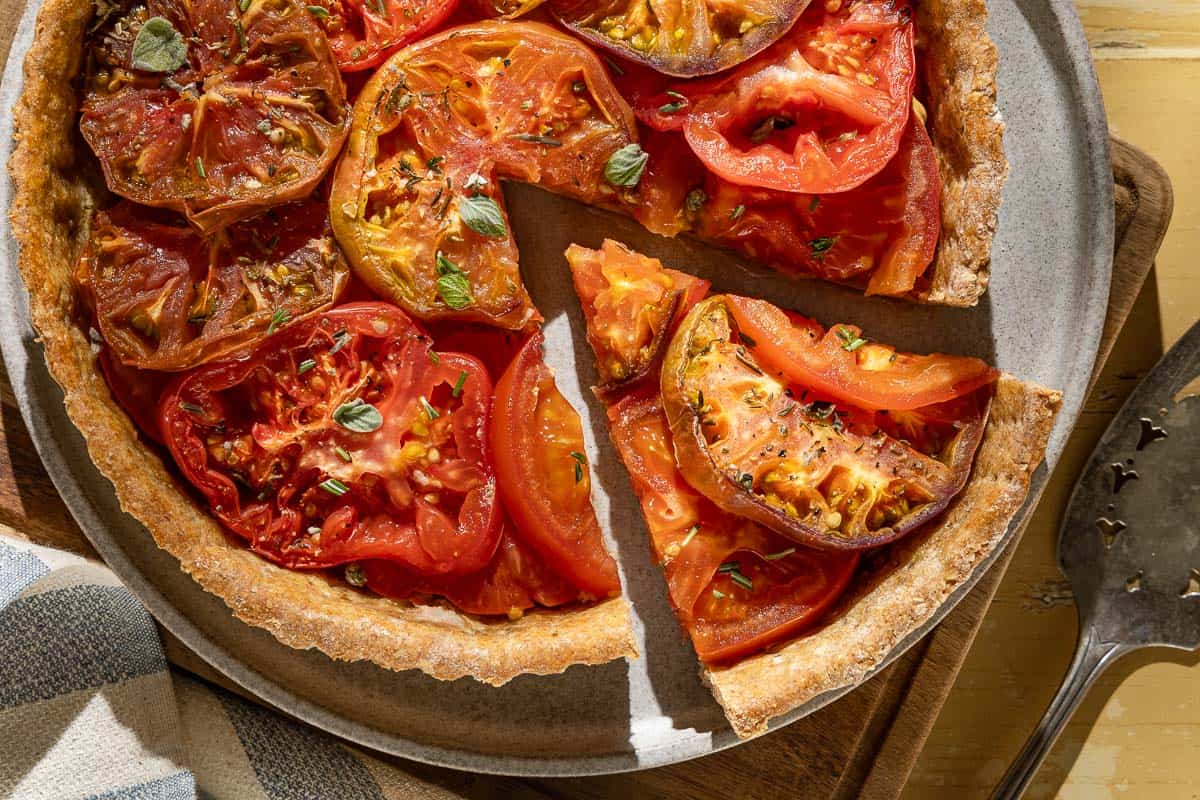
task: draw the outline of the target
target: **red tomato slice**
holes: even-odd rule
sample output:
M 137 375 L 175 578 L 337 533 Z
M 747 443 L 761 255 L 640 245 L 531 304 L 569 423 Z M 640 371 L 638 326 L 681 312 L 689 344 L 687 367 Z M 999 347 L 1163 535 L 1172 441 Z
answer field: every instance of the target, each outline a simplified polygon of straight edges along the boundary
M 181 211 L 201 231 L 211 231 L 274 205 L 308 197 L 337 157 L 347 132 L 349 119 L 344 88 L 324 34 L 299 0 L 149 0 L 145 4 L 121 0 L 108 6 L 89 39 L 88 69 L 81 106 L 80 130 L 100 161 L 110 191 L 140 204 Z M 156 20 L 157 49 L 152 47 L 148 62 L 135 57 L 135 45 L 145 26 Z M 178 62 L 168 56 L 172 39 L 182 49 Z
M 708 291 L 710 282 L 665 267 L 656 259 L 649 259 L 612 240 L 605 240 L 600 251 L 593 251 L 573 244 L 565 254 L 571 267 L 576 292 L 583 306 L 589 343 L 596 354 L 602 389 L 606 391 L 639 381 L 657 366 L 665 343 L 674 327 Z
M 640 222 L 651 230 L 667 236 L 689 231 L 699 238 L 733 250 L 780 272 L 818 277 L 865 288 L 867 294 L 902 295 L 915 288 L 934 257 L 940 232 L 940 182 L 934 148 L 925 129 L 914 115 L 896 156 L 881 173 L 849 193 L 809 195 L 738 186 L 707 172 L 699 161 L 682 155 L 678 133 L 653 133 L 642 140 L 650 158 L 642 186 L 644 202 L 636 213 Z
M 853 3 L 812 3 L 784 38 L 728 75 L 713 80 L 670 82 L 638 72 L 621 80 L 640 120 L 660 130 L 683 130 L 693 151 L 713 173 L 735 184 L 809 194 L 837 193 L 855 188 L 879 172 L 896 154 L 909 116 L 915 79 L 914 32 L 911 7 L 903 0 L 863 0 Z
M 375 67 L 396 50 L 431 33 L 452 14 L 458 5 L 458 0 L 318 0 L 307 8 L 317 19 L 326 33 L 340 69 L 345 72 L 355 72 Z
M 616 564 L 604 546 L 599 524 L 590 501 L 590 468 L 584 454 L 582 427 L 579 417 L 555 386 L 553 374 L 541 359 L 542 335 L 536 332 L 527 342 L 498 382 L 491 431 L 500 496 L 516 528 L 516 535 L 558 573 L 595 598 L 619 595 L 620 585 Z
M 839 598 L 851 580 L 859 560 L 857 552 L 824 552 L 799 546 L 759 525 L 723 512 L 688 486 L 676 467 L 671 435 L 656 388 L 651 385 L 609 405 L 610 431 L 643 509 L 655 558 L 664 565 L 670 598 L 700 657 L 706 663 L 732 662 L 797 634 L 814 624 Z
M 362 567 L 367 586 L 381 595 L 398 599 L 413 599 L 428 596 L 442 596 L 465 613 L 484 615 L 505 615 L 516 618 L 533 606 L 554 607 L 579 599 L 579 590 L 548 567 L 512 534 L 511 523 L 505 521 L 497 550 L 489 564 L 479 572 L 471 575 L 435 577 L 416 575 L 390 561 L 372 560 L 363 562 Z
M 333 239 L 326 203 L 316 200 L 286 204 L 204 238 L 180 218 L 125 202 L 94 215 L 88 246 L 83 250 L 77 275 L 94 299 L 97 324 L 105 340 L 123 362 L 141 369 L 176 371 L 204 363 L 261 338 L 275 317 L 297 319 L 333 303 L 348 282 L 349 268 Z
M 208 501 L 213 514 L 266 558 L 292 568 L 320 568 L 363 559 L 391 560 L 416 573 L 439 575 L 477 572 L 490 562 L 499 541 L 501 523 L 487 429 L 492 384 L 482 363 L 464 354 L 433 352 L 429 339 L 400 310 L 380 302 L 347 305 L 277 330 L 257 349 L 182 375 L 165 394 L 159 411 L 164 440 L 181 471 Z
M 837 325 L 827 330 L 814 321 L 786 313 L 766 301 L 728 295 L 728 307 L 742 334 L 754 341 L 753 356 L 768 373 L 790 383 L 867 410 L 908 411 L 962 397 L 998 379 L 999 371 L 977 358 L 939 354 L 923 355 L 898 352 L 890 346 L 868 342 L 860 344 L 861 331 L 856 325 Z

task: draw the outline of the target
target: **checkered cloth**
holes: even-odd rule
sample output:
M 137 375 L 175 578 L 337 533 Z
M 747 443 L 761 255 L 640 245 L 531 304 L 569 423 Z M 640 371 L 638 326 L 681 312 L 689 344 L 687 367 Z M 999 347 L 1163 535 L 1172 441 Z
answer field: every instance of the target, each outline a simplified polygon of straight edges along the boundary
M 103 564 L 0 536 L 0 798 L 60 800 L 79 798 L 134 800 L 201 798 L 271 799 L 320 798 L 395 800 L 446 795 L 442 791 L 331 737 L 169 667 L 155 625 L 145 609 Z

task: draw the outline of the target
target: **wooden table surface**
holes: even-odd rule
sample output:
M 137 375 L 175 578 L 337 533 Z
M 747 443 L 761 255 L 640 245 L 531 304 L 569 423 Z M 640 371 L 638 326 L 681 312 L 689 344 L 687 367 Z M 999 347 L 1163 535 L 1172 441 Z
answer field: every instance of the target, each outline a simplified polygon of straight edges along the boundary
M 1026 534 L 904 793 L 905 800 L 983 797 L 998 780 L 1041 715 L 1070 662 L 1076 635 L 1076 617 L 1069 590 L 1053 562 L 1059 518 L 1074 479 L 1111 417 L 1140 378 L 1200 314 L 1200 150 L 1195 143 L 1200 124 L 1200 0 L 1076 0 L 1093 50 L 1113 132 L 1156 158 L 1171 176 L 1175 191 L 1175 214 L 1160 255 Z M 1173 800 L 1200 796 L 1200 655 L 1163 653 L 1135 654 L 1116 664 L 1092 691 L 1054 749 L 1029 792 L 1028 798 Z

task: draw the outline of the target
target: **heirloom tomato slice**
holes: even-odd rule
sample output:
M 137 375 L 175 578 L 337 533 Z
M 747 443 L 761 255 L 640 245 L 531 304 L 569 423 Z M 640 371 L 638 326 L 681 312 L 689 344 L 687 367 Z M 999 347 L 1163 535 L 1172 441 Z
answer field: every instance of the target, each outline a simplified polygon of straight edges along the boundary
M 649 134 L 643 141 L 650 156 L 641 189 L 644 202 L 635 215 L 648 229 L 668 236 L 688 232 L 697 238 L 732 250 L 773 269 L 863 287 L 867 294 L 902 295 L 916 288 L 935 255 L 940 231 L 940 182 L 934 149 L 927 132 L 914 114 L 896 157 L 878 174 L 854 190 L 837 194 L 809 195 L 735 185 L 706 170 L 698 160 L 680 153 L 680 135 L 670 132 Z
M 621 591 L 615 562 L 605 548 L 599 524 L 590 500 L 590 467 L 585 454 L 581 419 L 555 386 L 554 375 L 542 358 L 542 333 L 533 333 L 497 383 L 491 431 L 500 496 L 516 530 L 516 536 L 554 570 L 592 598 L 614 597 Z
M 489 565 L 501 537 L 501 520 L 487 427 L 493 386 L 483 365 L 466 354 L 433 351 L 430 339 L 399 310 L 382 302 L 345 305 L 275 330 L 258 348 L 183 374 L 165 393 L 159 410 L 163 436 L 176 464 L 222 523 L 264 557 L 290 568 L 320 568 L 369 559 L 386 560 L 422 576 L 474 574 Z
M 671 435 L 656 385 L 648 384 L 609 404 L 610 432 L 639 499 L 650 535 L 653 555 L 664 567 L 670 599 L 698 654 L 706 664 L 735 661 L 811 627 L 839 599 L 852 578 L 859 559 L 858 552 L 828 552 L 799 546 L 758 523 L 724 512 L 689 486 L 677 468 Z
M 859 550 L 891 542 L 940 514 L 965 484 L 985 426 L 997 372 L 976 359 L 940 355 L 911 357 L 865 341 L 856 327 L 838 326 L 830 333 L 803 317 L 783 331 L 782 312 L 761 301 L 718 295 L 704 300 L 690 312 L 671 341 L 664 358 L 660 387 L 680 471 L 694 488 L 725 511 L 759 523 L 799 543 L 822 549 Z
M 209 361 L 262 337 L 274 321 L 295 320 L 333 303 L 348 282 L 349 268 L 334 241 L 324 201 L 308 200 L 277 207 L 253 218 L 203 237 L 172 214 L 142 208 L 126 201 L 94 216 L 89 242 L 81 257 L 78 278 L 93 302 L 98 328 L 115 356 L 125 364 L 144 370 L 182 370 Z
M 547 566 L 513 535 L 512 524 L 505 520 L 496 553 L 481 571 L 467 575 L 425 576 L 409 572 L 391 561 L 369 560 L 361 563 L 367 587 L 381 595 L 397 599 L 419 599 L 425 597 L 443 597 L 465 613 L 491 616 L 506 615 L 510 618 L 519 618 L 525 610 L 535 606 L 552 607 L 579 600 L 579 590 Z
M 339 68 L 345 72 L 357 72 L 375 67 L 396 50 L 429 34 L 445 21 L 457 8 L 460 0 L 316 0 L 308 8 L 325 31 Z
M 123 0 L 102 17 L 91 37 L 80 124 L 83 136 L 98 157 L 111 191 L 137 203 L 181 211 L 201 230 L 208 231 L 255 214 L 268 207 L 308 196 L 331 166 L 343 143 L 349 118 L 344 89 L 326 38 L 314 19 L 297 0 L 150 0 L 145 4 Z
M 612 240 L 605 240 L 599 252 L 572 244 L 566 254 L 571 267 L 575 289 L 584 311 L 588 341 L 594 351 L 601 382 L 596 391 L 607 392 L 638 381 L 656 368 L 672 327 L 708 292 L 709 282 L 674 270 L 665 269 L 657 259 L 649 259 Z
M 575 39 L 538 23 L 488 21 L 450 29 L 399 51 L 373 75 L 356 102 L 349 148 L 336 170 L 331 202 L 332 225 L 355 270 L 372 289 L 422 319 L 449 318 L 521 330 L 539 319 L 519 276 L 516 247 L 504 209 L 499 180 L 528 182 L 597 206 L 632 207 L 638 149 L 634 116 L 612 84 L 597 57 Z M 607 169 L 612 160 L 624 170 Z
M 881 171 L 896 154 L 910 115 L 915 77 L 913 10 L 905 0 L 837 0 L 813 3 L 784 38 L 728 75 L 699 80 L 671 82 L 643 71 L 634 71 L 620 80 L 641 121 L 659 130 L 683 130 L 691 149 L 712 172 L 734 184 L 808 194 L 831 194 L 853 189 Z
M 708 74 L 731 68 L 745 61 L 784 35 L 809 4 L 809 0 L 740 0 L 734 3 L 715 0 L 680 0 L 673 2 L 638 0 L 551 0 L 550 8 L 559 21 L 590 42 L 668 75 L 687 77 Z
M 659 393 L 659 362 L 653 361 L 641 381 L 627 381 L 603 392 L 612 440 L 629 474 L 647 526 L 655 559 L 664 567 L 669 597 L 700 658 L 707 663 L 731 662 L 799 633 L 819 621 L 847 587 L 859 560 L 856 552 L 827 552 L 801 547 L 757 523 L 727 514 L 691 487 L 677 468 L 671 436 Z M 646 333 L 638 312 L 652 286 L 679 277 L 683 293 L 665 333 L 668 338 L 693 305 L 702 299 L 708 283 L 661 267 L 661 263 L 608 242 L 599 251 L 573 246 L 567 253 L 588 324 L 588 335 L 601 367 L 612 356 L 605 342 L 612 337 L 644 340 Z M 603 275 L 615 273 L 625 276 L 619 287 L 603 287 Z

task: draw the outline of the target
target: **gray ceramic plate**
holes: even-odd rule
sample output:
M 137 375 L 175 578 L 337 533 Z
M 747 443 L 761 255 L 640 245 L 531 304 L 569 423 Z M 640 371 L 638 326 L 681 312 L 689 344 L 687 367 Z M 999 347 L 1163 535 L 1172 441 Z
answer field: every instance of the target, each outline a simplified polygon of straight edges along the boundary
M 737 743 L 719 708 L 699 682 L 693 655 L 676 628 L 659 574 L 647 556 L 644 529 L 601 422 L 603 416 L 587 389 L 595 379 L 561 253 L 571 240 L 595 246 L 607 234 L 714 280 L 717 288 L 754 294 L 828 321 L 860 321 L 874 337 L 917 351 L 941 349 L 979 355 L 1022 377 L 1064 389 L 1065 401 L 1046 456 L 1052 467 L 1080 410 L 1104 318 L 1110 276 L 1113 208 L 1107 127 L 1084 37 L 1069 0 L 992 0 L 990 30 L 1001 51 L 1000 101 L 1008 126 L 1005 145 L 1012 165 L 996 243 L 991 288 L 977 309 L 957 310 L 864 299 L 837 287 L 750 276 L 718 253 L 650 236 L 632 225 L 521 186 L 507 190 L 528 284 L 547 320 L 548 355 L 564 392 L 584 416 L 590 460 L 596 467 L 597 510 L 619 554 L 629 595 L 636 606 L 642 659 L 594 668 L 575 667 L 556 677 L 523 677 L 498 690 L 465 680 L 445 684 L 416 673 L 392 673 L 367 664 L 337 664 L 319 653 L 294 651 L 233 619 L 221 601 L 201 590 L 135 521 L 119 510 L 111 486 L 89 462 L 82 439 L 65 416 L 58 388 L 48 374 L 28 320 L 26 298 L 15 266 L 16 250 L 7 227 L 0 271 L 0 346 L 23 413 L 49 473 L 93 545 L 163 624 L 211 664 L 268 702 L 340 736 L 393 754 L 468 770 L 531 775 L 576 775 L 647 768 L 697 757 Z M 5 72 L 0 107 L 8 109 L 20 90 L 20 65 L 34 30 L 32 8 L 23 19 Z M 852 688 L 845 686 L 775 721 L 776 728 L 810 713 Z M 970 586 L 965 586 L 926 626 L 890 655 L 895 658 L 944 616 Z M 0 123 L 0 161 L 7 162 L 12 120 L 6 113 Z M 5 180 L 0 188 L 4 227 L 11 188 Z M 1048 471 L 1038 471 L 1033 496 L 1039 493 Z

